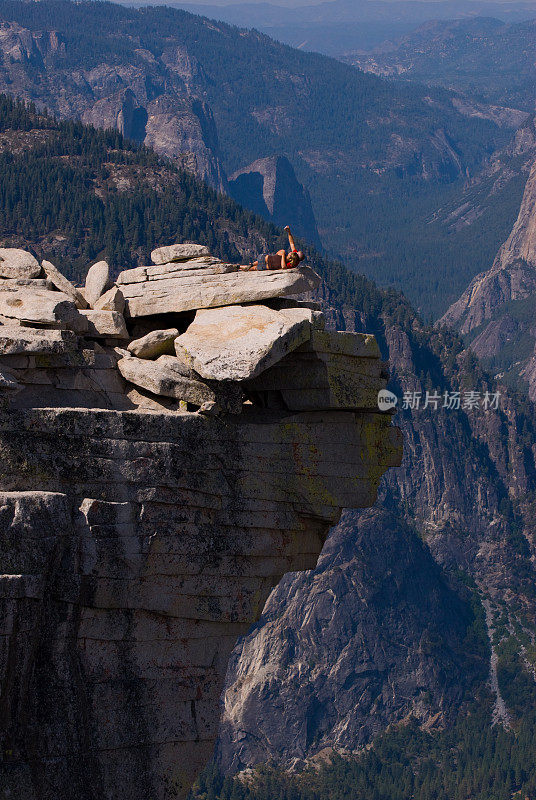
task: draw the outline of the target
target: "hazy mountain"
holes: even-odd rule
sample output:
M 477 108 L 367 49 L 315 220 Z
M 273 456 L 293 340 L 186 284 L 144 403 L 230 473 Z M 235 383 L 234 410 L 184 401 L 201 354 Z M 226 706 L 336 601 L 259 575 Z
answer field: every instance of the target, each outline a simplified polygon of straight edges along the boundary
M 361 49 L 369 49 L 385 40 L 400 36 L 426 21 L 481 16 L 493 16 L 506 21 L 518 21 L 530 18 L 536 14 L 534 2 L 491 2 L 475 0 L 439 0 L 433 3 L 426 0 L 398 0 L 394 2 L 373 0 L 354 2 L 350 0 L 331 0 L 333 1 L 288 8 L 286 3 L 247 3 L 214 4 L 171 2 L 166 4 L 243 27 L 253 27 L 286 44 L 335 56 Z M 135 6 L 144 6 L 148 3 L 136 2 Z
M 464 334 L 473 351 L 480 357 L 489 369 L 501 374 L 502 378 L 528 392 L 531 399 L 536 401 L 536 133 L 536 127 L 533 119 L 519 131 L 517 138 L 517 150 L 523 153 L 529 173 L 517 219 L 507 239 L 500 248 L 490 268 L 474 277 L 464 293 L 448 310 L 440 322 L 452 325 Z
M 507 24 L 498 18 L 478 18 L 428 22 L 403 38 L 385 43 L 369 54 L 348 54 L 344 59 L 369 72 L 385 76 L 394 76 L 444 87 L 467 93 L 484 102 L 531 111 L 536 109 L 536 67 L 534 53 L 536 37 L 536 20 Z M 536 6 L 530 15 L 536 17 Z

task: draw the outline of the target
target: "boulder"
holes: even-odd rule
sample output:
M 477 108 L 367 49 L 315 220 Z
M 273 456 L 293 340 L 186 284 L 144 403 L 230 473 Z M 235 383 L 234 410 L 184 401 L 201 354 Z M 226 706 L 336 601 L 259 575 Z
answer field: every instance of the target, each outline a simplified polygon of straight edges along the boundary
M 46 260 L 42 262 L 42 266 L 51 283 L 61 292 L 68 296 L 73 301 L 77 308 L 81 309 L 85 309 L 89 308 L 89 304 L 81 292 L 51 263 Z
M 186 401 L 201 407 L 205 402 L 216 402 L 216 397 L 214 391 L 202 382 L 190 379 L 180 374 L 168 360 L 164 361 L 151 361 L 130 356 L 118 360 L 118 368 L 122 376 L 128 381 L 154 394 Z
M 154 359 L 161 355 L 168 354 L 172 355 L 175 353 L 174 346 L 174 341 L 179 335 L 179 331 L 175 328 L 164 330 L 155 330 L 142 337 L 131 342 L 128 346 L 128 351 L 135 356 L 144 359 Z
M 175 339 L 175 348 L 178 356 L 187 361 L 198 374 L 206 379 L 239 381 L 253 378 L 280 360 L 288 353 L 307 341 L 311 335 L 312 310 L 300 308 L 278 311 L 262 306 L 236 306 L 198 311 L 194 321 L 185 333 Z
M 211 413 L 217 414 L 223 411 L 234 414 L 240 414 L 244 399 L 244 395 L 240 385 L 234 382 L 204 382 L 192 376 L 191 372 L 187 366 L 174 356 L 164 355 L 153 361 L 136 358 L 129 355 L 118 361 L 118 369 L 126 380 L 141 388 L 158 396 L 177 399 L 205 409 L 211 409 Z
M 203 269 L 187 277 L 124 285 L 120 286 L 126 301 L 126 314 L 131 317 L 138 317 L 151 315 L 258 302 L 269 298 L 312 291 L 320 285 L 321 279 L 311 268 L 303 267 L 294 269 L 247 272 L 236 271 L 223 274 L 204 274 Z
M 28 287 L 19 287 L 21 288 L 0 291 L 0 315 L 6 318 L 42 325 L 49 325 L 57 328 L 66 327 L 78 333 L 84 333 L 87 329 L 87 321 L 81 314 L 70 297 L 62 292 L 51 291 L 46 289 L 35 289 Z
M 110 279 L 110 272 L 108 263 L 105 261 L 100 261 L 91 266 L 87 274 L 85 283 L 84 294 L 85 298 L 91 307 L 94 308 L 96 303 L 105 291 Z
M 210 256 L 210 251 L 206 246 L 190 243 L 176 244 L 157 248 L 151 252 L 151 259 L 154 264 L 164 264 L 175 261 L 183 261 L 202 256 Z
M 94 304 L 94 310 L 98 310 L 115 311 L 122 314 L 125 309 L 125 299 L 123 293 L 117 287 L 113 287 L 100 296 Z
M 37 278 L 41 272 L 41 268 L 38 262 L 32 254 L 24 250 L 17 248 L 0 248 L 0 277 L 5 278 L 15 278 L 28 279 Z
M 87 329 L 87 336 L 99 338 L 113 338 L 126 339 L 130 338 L 128 333 L 123 315 L 117 312 L 111 311 L 89 310 L 83 310 L 79 313 L 86 318 L 88 324 Z

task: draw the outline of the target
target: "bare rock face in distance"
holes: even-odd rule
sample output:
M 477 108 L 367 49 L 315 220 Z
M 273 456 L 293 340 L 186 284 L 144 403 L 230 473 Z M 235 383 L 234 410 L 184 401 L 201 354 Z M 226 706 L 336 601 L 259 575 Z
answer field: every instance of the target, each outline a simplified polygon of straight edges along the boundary
M 535 161 L 526 184 L 519 214 L 508 239 L 501 247 L 490 270 L 476 276 L 461 297 L 448 310 L 439 322 L 456 327 L 465 334 L 478 327 L 493 316 L 501 306 L 510 301 L 526 298 L 536 293 L 536 163 Z
M 255 213 L 281 227 L 289 224 L 296 235 L 306 240 L 316 248 L 322 247 L 309 194 L 303 185 L 298 181 L 291 163 L 284 155 L 262 158 L 234 173 L 229 180 L 229 190 L 235 200 Z
M 526 382 L 530 399 L 536 398 L 536 376 L 533 353 L 527 357 L 530 345 L 536 348 L 534 317 L 531 313 L 536 296 L 536 161 L 532 166 L 525 188 L 518 216 L 508 238 L 500 248 L 490 269 L 475 276 L 460 298 L 447 311 L 439 323 L 455 327 L 467 337 L 470 347 L 483 362 L 486 369 L 493 374 L 499 372 L 518 377 L 521 385 Z

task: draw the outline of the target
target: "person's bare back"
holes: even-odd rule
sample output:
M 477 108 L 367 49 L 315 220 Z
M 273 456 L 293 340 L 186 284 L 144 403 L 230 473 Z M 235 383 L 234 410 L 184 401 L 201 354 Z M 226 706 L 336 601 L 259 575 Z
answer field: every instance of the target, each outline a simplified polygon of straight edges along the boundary
M 266 257 L 266 269 L 283 269 L 287 268 L 286 259 L 286 250 L 280 250 L 275 254 L 268 254 Z

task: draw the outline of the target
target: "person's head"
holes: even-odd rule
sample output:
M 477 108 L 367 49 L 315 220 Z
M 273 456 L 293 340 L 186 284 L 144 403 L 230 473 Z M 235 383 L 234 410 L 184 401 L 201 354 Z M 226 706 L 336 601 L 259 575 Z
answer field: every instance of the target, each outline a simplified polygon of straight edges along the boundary
M 292 251 L 287 257 L 287 264 L 292 267 L 297 267 L 300 263 L 305 257 L 303 251 Z

